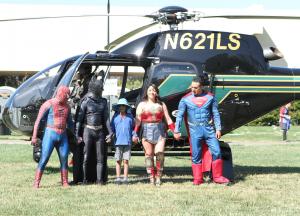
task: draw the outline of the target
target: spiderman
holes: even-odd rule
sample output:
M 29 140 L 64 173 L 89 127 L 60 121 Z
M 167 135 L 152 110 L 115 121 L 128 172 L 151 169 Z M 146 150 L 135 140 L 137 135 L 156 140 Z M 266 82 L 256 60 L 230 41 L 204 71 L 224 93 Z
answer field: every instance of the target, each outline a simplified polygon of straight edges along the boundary
M 44 102 L 41 107 L 38 114 L 34 127 L 32 139 L 31 144 L 36 146 L 37 142 L 37 134 L 40 123 L 42 119 L 46 119 L 46 126 L 43 137 L 42 142 L 42 151 L 40 160 L 38 166 L 36 170 L 35 178 L 33 188 L 39 188 L 42 175 L 46 165 L 49 159 L 54 148 L 55 147 L 58 153 L 60 162 L 61 178 L 62 186 L 65 187 L 69 186 L 68 181 L 68 167 L 67 162 L 69 150 L 68 139 L 66 131 L 66 127 L 73 129 L 73 124 L 70 112 L 70 108 L 67 102 L 68 98 L 70 94 L 69 88 L 65 86 L 60 86 L 55 97 Z

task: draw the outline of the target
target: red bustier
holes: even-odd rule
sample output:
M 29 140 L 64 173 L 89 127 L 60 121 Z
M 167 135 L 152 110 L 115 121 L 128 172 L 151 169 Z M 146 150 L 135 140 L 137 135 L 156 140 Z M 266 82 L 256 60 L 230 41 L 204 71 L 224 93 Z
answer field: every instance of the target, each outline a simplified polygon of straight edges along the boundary
M 158 112 L 154 114 L 150 112 L 142 112 L 141 115 L 141 121 L 144 122 L 161 122 L 163 118 L 164 114 L 163 111 L 159 111 L 161 112 Z

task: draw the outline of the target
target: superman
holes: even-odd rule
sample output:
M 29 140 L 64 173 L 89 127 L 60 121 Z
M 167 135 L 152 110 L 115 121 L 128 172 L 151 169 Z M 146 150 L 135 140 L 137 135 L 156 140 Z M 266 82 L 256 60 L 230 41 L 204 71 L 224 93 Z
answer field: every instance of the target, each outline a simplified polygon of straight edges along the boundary
M 191 88 L 191 92 L 186 95 L 181 99 L 178 107 L 178 111 L 176 119 L 176 124 L 174 134 L 175 139 L 179 140 L 181 136 L 180 131 L 184 117 L 186 116 L 188 130 L 191 149 L 193 180 L 193 185 L 199 185 L 203 183 L 203 172 L 207 171 L 204 166 L 202 158 L 205 151 L 202 146 L 202 142 L 204 141 L 208 147 L 210 153 L 212 157 L 212 161 L 211 165 L 213 181 L 216 183 L 223 184 L 229 183 L 229 180 L 223 176 L 223 162 L 221 156 L 220 144 L 218 140 L 221 136 L 221 124 L 217 101 L 212 94 L 203 90 L 203 84 L 204 80 L 200 77 L 195 77 L 192 81 L 190 88 Z

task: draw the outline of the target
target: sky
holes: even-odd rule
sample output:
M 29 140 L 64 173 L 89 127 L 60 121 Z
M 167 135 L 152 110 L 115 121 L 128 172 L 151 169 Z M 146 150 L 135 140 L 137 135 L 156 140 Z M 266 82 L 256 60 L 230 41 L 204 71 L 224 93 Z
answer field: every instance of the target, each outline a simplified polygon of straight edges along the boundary
M 162 7 L 166 6 L 175 5 L 186 7 L 209 8 L 238 8 L 259 7 L 270 10 L 275 9 L 275 10 L 282 9 L 300 9 L 300 0 L 286 0 L 282 1 L 268 0 L 153 0 L 149 1 L 137 0 L 110 0 L 111 7 L 113 8 L 114 5 L 119 6 L 143 6 Z M 72 5 L 76 4 L 89 5 L 106 5 L 108 0 L 0 0 L 0 3 L 19 4 L 68 4 Z
M 71 56 L 81 54 L 87 51 L 94 52 L 97 50 L 103 50 L 108 41 L 107 34 L 107 20 L 105 16 L 93 17 L 32 20 L 28 21 L 0 22 L 0 28 L 1 32 L 0 39 L 0 71 L 33 71 L 40 70 L 51 64 Z M 150 14 L 166 6 L 180 6 L 184 7 L 190 11 L 200 11 L 204 14 L 211 15 L 241 14 L 270 15 L 283 15 L 300 16 L 300 0 L 292 0 L 279 1 L 271 0 L 193 0 L 110 0 L 111 8 L 111 15 L 126 14 L 139 15 Z M 106 14 L 106 8 L 107 0 L 0 0 L 0 19 L 52 16 L 58 16 L 98 14 Z M 300 20 L 284 20 L 273 22 L 265 23 L 251 21 L 251 23 L 241 24 L 237 21 L 205 21 L 199 22 L 200 29 L 211 29 L 219 31 L 230 31 L 234 32 L 243 30 L 242 33 L 248 34 L 261 33 L 264 26 L 265 27 L 277 46 L 284 54 L 290 66 L 296 66 L 300 68 L 300 63 L 298 59 L 300 47 L 298 36 L 300 32 L 299 24 Z M 113 16 L 110 20 L 110 42 L 134 29 L 153 21 L 148 18 L 129 16 L 123 17 Z M 18 59 L 17 64 L 15 59 Z

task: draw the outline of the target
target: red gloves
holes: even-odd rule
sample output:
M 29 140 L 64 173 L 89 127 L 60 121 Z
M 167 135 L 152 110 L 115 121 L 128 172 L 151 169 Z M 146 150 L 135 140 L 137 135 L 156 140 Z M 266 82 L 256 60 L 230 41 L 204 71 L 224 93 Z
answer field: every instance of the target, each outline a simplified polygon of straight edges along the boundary
M 174 133 L 175 127 L 175 123 L 173 121 L 172 123 L 168 125 L 169 130 L 173 131 L 171 132 Z

